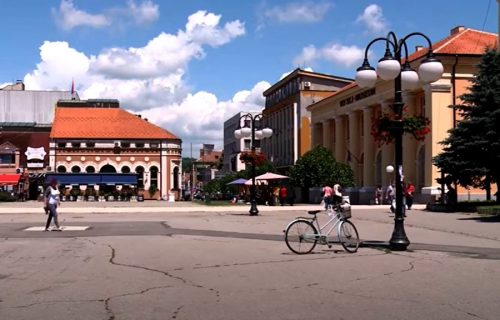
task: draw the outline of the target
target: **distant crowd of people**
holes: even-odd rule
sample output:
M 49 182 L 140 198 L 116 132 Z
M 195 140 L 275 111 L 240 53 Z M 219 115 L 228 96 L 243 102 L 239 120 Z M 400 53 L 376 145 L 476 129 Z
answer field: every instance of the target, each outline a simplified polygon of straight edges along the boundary
M 377 185 L 376 190 L 375 188 L 374 202 L 376 205 L 387 204 L 392 204 L 395 199 L 396 193 L 395 187 L 392 181 L 386 188 L 384 193 L 381 185 Z M 404 186 L 403 191 L 406 208 L 410 209 L 412 208 L 415 189 L 414 184 L 410 181 Z

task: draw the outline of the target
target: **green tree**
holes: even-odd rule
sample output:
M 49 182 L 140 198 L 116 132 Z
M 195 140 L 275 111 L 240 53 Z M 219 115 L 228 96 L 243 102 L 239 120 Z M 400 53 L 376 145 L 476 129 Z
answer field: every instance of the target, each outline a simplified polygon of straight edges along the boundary
M 461 185 L 465 187 L 471 186 L 485 189 L 487 193 L 487 199 L 491 200 L 490 183 L 500 183 L 500 58 L 500 54 L 495 50 L 487 50 L 478 66 L 478 73 L 469 88 L 469 93 L 463 94 L 460 98 L 464 103 L 453 107 L 457 109 L 463 118 L 456 127 L 449 130 L 449 136 L 440 143 L 444 146 L 442 152 L 433 159 L 435 165 L 443 172 L 449 174 Z M 500 196 L 495 199 L 500 203 Z
M 182 171 L 185 172 L 190 172 L 192 171 L 193 161 L 197 160 L 196 159 L 188 157 L 183 157 L 182 160 Z
M 301 186 L 306 190 L 312 187 L 318 187 L 326 184 L 332 186 L 335 184 L 340 184 L 343 188 L 354 186 L 354 175 L 351 169 L 348 165 L 338 162 L 335 159 L 329 150 L 322 146 L 317 146 L 297 160 L 296 164 L 291 169 L 289 173 L 292 184 L 297 186 Z

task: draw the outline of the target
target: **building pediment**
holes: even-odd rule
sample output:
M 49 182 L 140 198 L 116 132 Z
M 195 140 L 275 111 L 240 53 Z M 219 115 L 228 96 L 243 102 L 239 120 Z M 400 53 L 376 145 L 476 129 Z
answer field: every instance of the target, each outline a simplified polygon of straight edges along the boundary
M 7 141 L 0 145 L 0 154 L 10 154 L 14 153 L 19 150 L 18 149 L 16 146 L 11 143 Z

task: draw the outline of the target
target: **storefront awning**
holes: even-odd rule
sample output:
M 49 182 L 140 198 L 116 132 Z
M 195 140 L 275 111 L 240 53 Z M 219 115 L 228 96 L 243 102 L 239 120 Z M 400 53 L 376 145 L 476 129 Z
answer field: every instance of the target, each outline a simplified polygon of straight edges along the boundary
M 137 174 L 104 173 L 68 173 L 52 174 L 48 173 L 45 180 L 47 184 L 55 178 L 60 185 L 113 185 L 124 184 L 137 185 Z
M 19 181 L 21 174 L 0 174 L 0 186 L 11 185 L 17 185 Z

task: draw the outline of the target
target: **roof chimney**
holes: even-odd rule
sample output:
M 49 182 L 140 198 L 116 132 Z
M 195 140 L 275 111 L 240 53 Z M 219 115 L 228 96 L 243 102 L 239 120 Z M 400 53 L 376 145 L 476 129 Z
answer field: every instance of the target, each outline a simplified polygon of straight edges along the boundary
M 417 52 L 422 50 L 425 48 L 421 45 L 417 45 L 415 48 L 416 53 Z
M 450 31 L 450 35 L 454 35 L 459 33 L 465 30 L 465 27 L 463 26 L 457 26 L 453 28 Z

